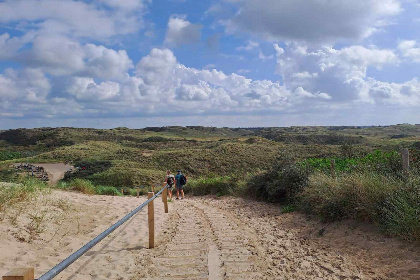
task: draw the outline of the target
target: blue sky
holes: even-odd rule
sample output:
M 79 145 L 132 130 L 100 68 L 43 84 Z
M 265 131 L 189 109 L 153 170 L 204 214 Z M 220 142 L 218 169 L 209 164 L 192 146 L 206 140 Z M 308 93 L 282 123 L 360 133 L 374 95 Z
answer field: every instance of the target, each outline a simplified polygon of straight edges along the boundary
M 108 127 L 122 126 L 133 127 L 169 125 L 256 126 L 319 125 L 382 125 L 400 123 L 420 123 L 420 4 L 419 0 L 234 0 L 160 0 L 91 0 L 87 1 L 65 0 L 0 0 L 0 129 L 47 126 Z

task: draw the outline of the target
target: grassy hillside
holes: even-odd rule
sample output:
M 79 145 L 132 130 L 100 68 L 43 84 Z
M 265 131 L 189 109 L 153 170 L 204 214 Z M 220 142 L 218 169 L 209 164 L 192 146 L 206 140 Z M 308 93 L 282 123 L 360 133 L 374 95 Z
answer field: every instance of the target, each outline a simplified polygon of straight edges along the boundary
M 420 144 L 420 125 L 397 125 L 384 127 L 310 127 L 244 128 L 186 127 L 151 127 L 143 129 L 116 128 L 112 129 L 48 128 L 7 130 L 0 132 L 0 178 L 11 181 L 15 176 L 7 170 L 11 162 L 56 162 L 71 161 L 75 163 L 108 161 L 108 167 L 83 176 L 97 184 L 132 187 L 142 185 L 150 185 L 162 181 L 165 170 L 181 169 L 191 177 L 224 176 L 233 176 L 240 177 L 266 170 L 274 164 L 277 156 L 284 154 L 293 154 L 296 159 L 319 158 L 332 157 L 340 155 L 351 156 L 362 156 L 376 149 L 389 150 L 397 150 L 403 147 L 413 147 Z
M 305 127 L 251 128 L 179 127 L 153 127 L 142 129 L 115 128 L 111 129 L 45 128 L 8 130 L 0 132 L 0 181 L 17 182 L 23 179 L 10 165 L 16 162 L 71 162 L 80 170 L 66 175 L 64 180 L 58 184 L 58 188 L 75 190 L 90 194 L 120 195 L 123 187 L 125 194 L 136 195 L 134 187 L 143 186 L 142 193 L 149 190 L 151 185 L 163 184 L 165 171 L 181 169 L 190 179 L 185 191 L 198 195 L 212 194 L 217 195 L 238 194 L 268 201 L 286 203 L 288 211 L 298 209 L 318 215 L 326 221 L 348 218 L 364 220 L 377 224 L 388 233 L 410 239 L 420 240 L 420 223 L 418 218 L 420 190 L 420 125 L 405 125 L 382 127 Z M 402 170 L 400 148 L 410 148 L 411 170 L 410 177 Z M 330 160 L 335 160 L 335 173 L 330 172 Z

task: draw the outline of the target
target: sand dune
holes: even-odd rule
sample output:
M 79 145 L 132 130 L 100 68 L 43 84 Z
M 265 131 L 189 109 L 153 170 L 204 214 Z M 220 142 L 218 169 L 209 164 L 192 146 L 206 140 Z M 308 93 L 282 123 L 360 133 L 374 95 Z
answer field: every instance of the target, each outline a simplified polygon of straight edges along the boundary
M 155 200 L 156 238 L 156 249 L 148 249 L 147 211 L 142 211 L 60 274 L 57 279 L 242 279 L 419 279 L 419 247 L 381 236 L 377 231 L 355 223 L 337 223 L 329 226 L 321 238 L 317 232 L 324 226 L 316 220 L 309 220 L 303 215 L 296 213 L 282 214 L 278 206 L 235 198 L 208 198 L 189 198 L 169 203 L 169 214 L 164 215 L 162 199 Z M 145 198 L 101 196 L 88 196 L 78 193 L 55 191 L 41 197 L 19 210 L 9 210 L 1 215 L 0 230 L 0 276 L 15 266 L 34 266 L 38 277 L 141 203 Z M 44 219 L 39 232 L 34 231 L 33 217 L 37 214 Z

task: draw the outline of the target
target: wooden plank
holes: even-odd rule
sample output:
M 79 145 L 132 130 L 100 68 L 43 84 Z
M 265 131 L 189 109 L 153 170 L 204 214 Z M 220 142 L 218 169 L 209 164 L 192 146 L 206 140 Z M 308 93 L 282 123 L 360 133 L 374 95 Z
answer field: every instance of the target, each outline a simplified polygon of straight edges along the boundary
M 166 190 L 165 188 L 162 194 L 162 201 L 163 199 L 165 213 L 168 213 L 168 204 L 167 195 L 168 191 L 166 187 Z
M 335 177 L 335 161 L 333 158 L 330 163 L 330 167 L 331 175 L 334 179 Z
M 408 172 L 409 170 L 409 152 L 407 148 L 403 149 L 402 149 L 401 155 L 402 153 L 402 160 L 403 170 L 404 172 Z
M 7 274 L 2 277 L 2 280 L 34 280 L 34 269 L 33 267 L 29 268 L 28 267 L 26 268 L 17 268 L 13 269 L 7 273 Z
M 154 201 L 151 201 L 148 205 L 148 216 L 149 234 L 149 247 L 150 249 L 154 248 L 155 245 L 154 240 L 154 229 L 155 231 L 154 224 Z M 152 198 L 154 196 L 154 192 L 148 192 L 148 199 Z

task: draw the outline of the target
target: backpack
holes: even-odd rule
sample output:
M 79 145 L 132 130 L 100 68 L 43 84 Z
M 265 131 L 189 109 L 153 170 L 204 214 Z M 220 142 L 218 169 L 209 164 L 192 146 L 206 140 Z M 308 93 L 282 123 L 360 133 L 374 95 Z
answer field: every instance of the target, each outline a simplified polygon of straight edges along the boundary
M 183 175 L 181 175 L 180 181 L 180 185 L 186 185 L 187 182 L 187 178 Z
M 171 176 L 167 178 L 167 184 L 171 186 L 172 185 L 174 184 L 174 177 Z

